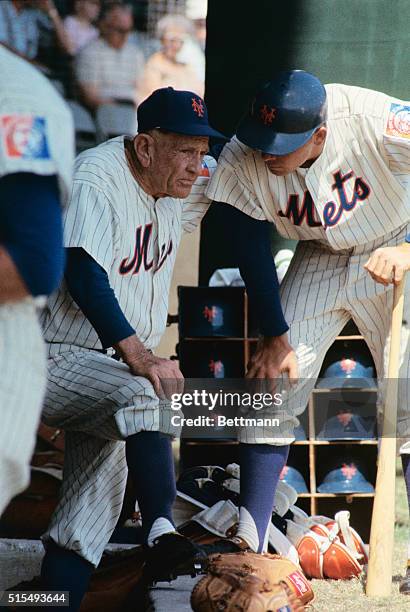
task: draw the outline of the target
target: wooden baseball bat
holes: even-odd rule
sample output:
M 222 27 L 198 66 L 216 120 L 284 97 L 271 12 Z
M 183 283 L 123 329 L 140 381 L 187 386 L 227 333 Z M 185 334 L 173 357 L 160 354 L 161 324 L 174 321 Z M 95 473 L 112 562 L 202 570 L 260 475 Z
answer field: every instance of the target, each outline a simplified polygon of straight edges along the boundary
M 391 326 L 391 341 L 389 354 L 387 387 L 384 408 L 382 436 L 379 447 L 376 487 L 372 517 L 370 540 L 370 550 L 366 589 L 366 595 L 372 597 L 387 597 L 391 594 L 395 512 L 396 447 L 397 446 L 396 435 L 397 406 L 399 375 L 400 343 L 403 312 L 405 277 L 394 289 L 393 308 Z

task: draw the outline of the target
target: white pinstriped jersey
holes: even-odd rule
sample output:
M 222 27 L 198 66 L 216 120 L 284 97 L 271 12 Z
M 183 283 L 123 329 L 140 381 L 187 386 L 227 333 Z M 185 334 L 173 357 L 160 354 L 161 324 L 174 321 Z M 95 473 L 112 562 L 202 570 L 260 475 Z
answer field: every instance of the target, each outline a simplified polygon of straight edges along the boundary
M 242 144 L 235 138 L 225 146 L 218 161 L 218 167 L 211 180 L 206 193 L 210 198 L 233 205 L 254 218 L 274 222 L 279 232 L 286 237 L 301 240 L 327 240 L 334 249 L 339 250 L 371 242 L 410 222 L 410 103 L 401 101 L 381 93 L 362 88 L 337 84 L 326 85 L 328 100 L 328 132 L 323 152 L 309 169 L 300 168 L 286 176 L 276 176 L 269 172 L 260 153 Z
M 156 347 L 165 329 L 168 309 L 169 288 L 176 254 L 182 231 L 194 231 L 208 208 L 210 201 L 204 195 L 204 191 L 217 162 L 207 155 L 204 161 L 204 176 L 199 176 L 193 187 L 190 195 L 184 200 L 168 197 L 164 197 L 156 200 L 144 192 L 132 175 L 128 167 L 124 151 L 124 137 L 118 137 L 83 153 L 76 159 L 73 187 L 64 222 L 65 247 L 81 247 L 91 255 L 107 272 L 111 286 L 126 318 L 136 331 L 138 337 L 149 350 Z M 43 318 L 43 327 L 46 341 L 50 343 L 63 343 L 89 348 L 101 349 L 101 343 L 94 329 L 74 302 L 64 284 L 49 300 Z
M 46 356 L 35 304 L 44 304 L 45 296 L 27 297 L 18 301 L 0 304 L 0 396 L 1 416 L 0 439 L 0 516 L 12 498 L 27 487 L 30 477 L 30 459 L 34 448 L 37 428 L 46 386 Z M 0 45 L 0 178 L 10 174 L 28 172 L 38 175 L 58 175 L 62 201 L 67 198 L 71 184 L 74 155 L 74 134 L 71 114 L 67 106 L 53 87 L 38 70 Z M 18 218 L 21 225 L 26 227 L 28 219 Z M 4 229 L 0 225 L 0 245 L 3 237 Z
M 28 63 L 0 45 L 0 176 L 18 172 L 29 172 L 41 175 L 58 175 L 62 200 L 66 200 L 70 191 L 74 158 L 74 133 L 72 117 L 69 108 L 55 89 L 45 77 Z

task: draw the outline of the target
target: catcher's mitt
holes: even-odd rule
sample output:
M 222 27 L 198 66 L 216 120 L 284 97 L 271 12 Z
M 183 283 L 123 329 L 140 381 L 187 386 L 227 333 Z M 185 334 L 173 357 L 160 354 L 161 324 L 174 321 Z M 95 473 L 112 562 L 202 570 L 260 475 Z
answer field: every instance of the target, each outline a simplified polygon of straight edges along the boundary
M 218 612 L 222 610 L 226 612 L 260 612 L 275 611 L 288 608 L 293 612 L 303 611 L 305 605 L 313 599 L 314 595 L 309 583 L 298 568 L 289 560 L 279 556 L 267 554 L 263 555 L 247 552 L 212 555 L 209 559 L 208 574 L 197 583 L 193 590 L 191 597 L 191 605 L 194 612 Z

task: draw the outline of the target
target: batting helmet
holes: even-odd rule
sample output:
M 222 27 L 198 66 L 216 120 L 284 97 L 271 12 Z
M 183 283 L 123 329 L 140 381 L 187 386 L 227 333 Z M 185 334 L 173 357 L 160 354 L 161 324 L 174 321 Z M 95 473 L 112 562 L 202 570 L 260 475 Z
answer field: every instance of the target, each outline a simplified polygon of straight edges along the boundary
M 280 476 L 280 480 L 293 487 L 296 491 L 299 494 L 308 492 L 308 488 L 302 475 L 298 470 L 290 466 L 286 465 L 282 470 Z
M 241 121 L 237 129 L 236 136 L 243 143 L 251 148 L 275 155 L 285 155 L 294 151 L 304 145 L 311 137 L 314 131 L 326 121 L 327 112 L 326 93 L 324 86 L 316 76 L 301 70 L 293 70 L 280 72 L 260 90 L 252 101 L 248 113 Z
M 317 436 L 318 440 L 343 440 L 366 439 L 375 439 L 375 417 L 366 417 L 355 414 L 348 410 L 340 412 L 336 415 L 329 418 L 325 423 L 323 427 Z
M 239 337 L 243 335 L 243 309 L 244 287 L 190 287 L 178 286 L 179 308 L 179 331 L 180 337 Z
M 334 468 L 327 473 L 322 482 L 317 488 L 318 493 L 374 493 L 374 488 L 367 480 L 364 475 L 365 471 L 362 465 L 355 459 L 345 457 L 340 459 L 334 464 Z
M 342 357 L 338 357 L 334 362 L 327 366 L 318 382 L 316 386 L 319 388 L 333 389 L 351 387 L 353 388 L 376 387 L 375 372 L 374 368 L 361 350 L 356 350 L 349 346 Z

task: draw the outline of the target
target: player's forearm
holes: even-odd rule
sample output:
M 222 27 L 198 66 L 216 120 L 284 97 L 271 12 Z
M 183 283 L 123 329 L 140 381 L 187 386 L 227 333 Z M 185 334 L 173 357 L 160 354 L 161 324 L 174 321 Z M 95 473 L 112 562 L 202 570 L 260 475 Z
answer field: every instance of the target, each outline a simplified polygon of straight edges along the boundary
M 7 251 L 3 246 L 0 246 L 0 303 L 22 300 L 30 294 L 22 278 L 19 273 L 17 268 Z
M 262 336 L 261 341 L 266 349 L 276 351 L 279 349 L 284 350 L 293 350 L 289 342 L 288 333 L 285 333 L 279 336 Z
M 84 249 L 71 247 L 66 249 L 66 260 L 65 277 L 68 289 L 73 299 L 90 322 L 97 333 L 104 349 L 114 346 L 123 339 L 133 335 L 135 331 L 126 318 L 110 285 L 107 273 Z
M 124 339 L 113 345 L 114 348 L 121 357 L 124 362 L 131 367 L 137 365 L 146 360 L 148 360 L 152 357 L 152 353 L 148 350 L 145 347 L 135 334 L 134 334 Z
M 261 334 L 267 337 L 281 337 L 289 329 L 283 314 L 279 290 L 279 284 L 276 269 L 271 251 L 271 245 L 270 224 L 265 221 L 258 221 L 236 209 L 231 206 L 227 205 L 230 223 L 233 229 L 233 241 L 239 268 L 246 287 L 251 305 L 256 313 Z

